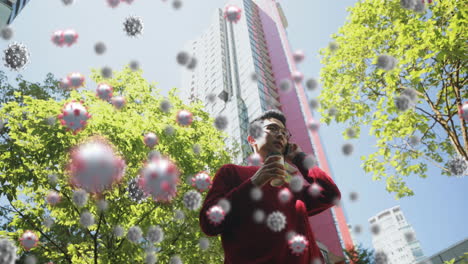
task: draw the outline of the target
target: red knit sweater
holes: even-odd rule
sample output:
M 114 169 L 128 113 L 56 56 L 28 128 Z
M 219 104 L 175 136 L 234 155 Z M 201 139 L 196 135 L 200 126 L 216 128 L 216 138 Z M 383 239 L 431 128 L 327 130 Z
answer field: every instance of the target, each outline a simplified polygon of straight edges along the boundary
M 307 170 L 298 162 L 296 166 L 304 177 L 304 187 L 301 192 L 293 193 L 293 197 L 290 202 L 284 204 L 278 201 L 278 193 L 281 188 L 290 186 L 286 184 L 281 187 L 273 187 L 268 183 L 262 187 L 263 197 L 258 201 L 252 200 L 250 192 L 254 186 L 250 179 L 260 167 L 256 166 L 242 166 L 231 164 L 226 164 L 219 169 L 214 178 L 212 187 L 209 191 L 201 209 L 199 218 L 202 231 L 209 236 L 221 235 L 224 252 L 225 264 L 311 264 L 312 260 L 319 259 L 324 263 L 322 255 L 317 245 L 307 217 L 316 215 L 333 206 L 333 200 L 341 198 L 341 193 L 331 178 L 317 166 Z M 272 232 L 265 223 L 255 223 L 252 213 L 257 209 L 263 210 L 266 216 L 274 211 L 281 211 L 286 217 L 286 227 L 280 232 Z M 208 220 L 206 212 L 222 198 L 229 200 L 231 204 L 231 209 L 221 224 L 215 225 Z M 287 235 L 289 231 L 305 236 L 309 242 L 308 248 L 299 256 L 294 255 L 288 246 Z M 309 186 L 315 182 L 320 185 L 322 189 L 320 195 L 312 197 L 308 192 Z

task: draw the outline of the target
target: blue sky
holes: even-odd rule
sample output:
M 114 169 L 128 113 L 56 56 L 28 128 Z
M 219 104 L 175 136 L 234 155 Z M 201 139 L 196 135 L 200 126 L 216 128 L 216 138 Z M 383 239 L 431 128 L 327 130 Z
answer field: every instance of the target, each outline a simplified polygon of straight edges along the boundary
M 202 33 L 208 25 L 215 8 L 224 6 L 225 0 L 184 1 L 181 10 L 174 10 L 169 1 L 165 2 L 154 0 L 136 0 L 132 5 L 122 4 L 116 9 L 108 8 L 104 0 L 76 0 L 74 5 L 67 7 L 63 6 L 60 0 L 32 0 L 12 25 L 15 32 L 13 40 L 22 42 L 29 48 L 31 55 L 31 63 L 20 73 L 29 81 L 42 81 L 48 72 L 52 72 L 57 78 L 64 77 L 71 72 L 78 71 L 88 76 L 91 68 L 106 66 L 119 70 L 133 59 L 138 60 L 144 72 L 144 77 L 150 81 L 156 81 L 164 96 L 171 88 L 180 86 L 181 68 L 176 64 L 175 56 L 183 47 L 187 41 Z M 381 211 L 399 204 L 405 216 L 416 232 L 416 237 L 420 240 L 425 256 L 429 256 L 459 241 L 468 237 L 466 201 L 468 201 L 468 178 L 459 178 L 442 176 L 438 168 L 429 164 L 428 179 L 412 177 L 407 178 L 407 183 L 415 192 L 415 196 L 396 201 L 394 195 L 385 192 L 385 182 L 381 181 L 375 182 L 371 180 L 373 174 L 365 174 L 361 166 L 360 157 L 375 152 L 376 139 L 368 135 L 369 127 L 362 127 L 360 138 L 351 140 L 355 148 L 353 155 L 345 157 L 341 152 L 341 146 L 346 142 L 340 134 L 346 129 L 346 125 L 333 123 L 329 126 L 322 125 L 320 129 L 321 138 L 333 176 L 343 195 L 343 203 L 348 222 L 354 225 L 359 223 L 363 228 L 363 232 L 355 236 L 356 240 L 363 243 L 365 247 L 372 247 L 370 233 L 368 229 L 368 219 Z M 330 40 L 330 35 L 334 33 L 345 23 L 347 15 L 346 7 L 352 6 L 357 0 L 333 0 L 329 1 L 307 0 L 296 0 L 292 1 L 280 1 L 289 22 L 288 34 L 292 49 L 304 49 L 307 58 L 299 67 L 306 77 L 318 77 L 321 68 L 318 50 L 327 46 Z M 60 48 L 53 45 L 49 39 L 55 30 L 74 28 L 80 35 L 77 43 L 73 46 Z M 136 39 L 127 37 L 123 31 L 123 19 L 129 15 L 141 16 L 144 23 L 144 31 L 142 36 Z M 107 52 L 103 55 L 99 56 L 94 53 L 94 43 L 103 41 L 107 46 Z M 348 196 L 353 190 L 360 195 L 356 202 L 350 202 Z M 6 49 L 8 41 L 0 40 L 0 49 Z M 96 85 L 88 80 L 87 89 L 95 89 Z M 309 93 L 309 98 L 316 97 L 321 90 Z M 8 75 L 12 80 L 15 75 L 7 70 Z M 314 117 L 321 118 L 317 112 Z

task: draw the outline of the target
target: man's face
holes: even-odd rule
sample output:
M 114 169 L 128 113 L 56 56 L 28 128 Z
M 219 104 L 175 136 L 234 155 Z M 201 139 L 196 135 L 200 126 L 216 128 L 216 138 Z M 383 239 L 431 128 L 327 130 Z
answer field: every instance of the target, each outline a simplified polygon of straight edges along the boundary
M 264 132 L 261 137 L 256 139 L 251 136 L 248 136 L 248 140 L 251 145 L 254 149 L 254 152 L 259 154 L 263 159 L 271 152 L 278 152 L 283 153 L 285 149 L 288 142 L 287 136 L 288 132 L 284 133 L 284 131 L 287 131 L 285 127 L 280 120 L 273 118 L 268 119 L 264 119 L 262 127 Z M 275 131 L 279 131 L 276 134 Z

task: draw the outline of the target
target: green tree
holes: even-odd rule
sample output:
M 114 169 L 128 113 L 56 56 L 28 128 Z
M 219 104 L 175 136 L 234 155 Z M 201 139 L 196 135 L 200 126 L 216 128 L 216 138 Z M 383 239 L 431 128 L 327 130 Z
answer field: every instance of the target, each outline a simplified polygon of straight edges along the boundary
M 356 246 L 349 250 L 343 249 L 344 252 L 348 259 L 354 263 L 355 264 L 373 264 L 374 262 L 374 252 L 372 249 L 368 249 L 364 248 L 362 244 L 360 244 Z
M 17 91 L 13 95 L 15 100 L 8 100 L 0 110 L 0 119 L 8 120 L 1 132 L 3 137 L 7 133 L 9 138 L 0 143 L 0 193 L 7 197 L 9 203 L 1 208 L 9 212 L 8 222 L 1 226 L 0 236 L 7 236 L 16 241 L 25 230 L 32 230 L 39 235 L 39 245 L 27 253 L 17 243 L 19 256 L 34 254 L 38 259 L 38 263 L 49 261 L 56 263 L 143 263 L 149 242 L 134 244 L 125 238 L 114 237 L 113 226 L 120 225 L 126 230 L 138 224 L 145 234 L 150 225 L 160 225 L 164 232 L 164 241 L 155 245 L 158 260 L 166 264 L 172 255 L 178 254 L 185 263 L 222 263 L 223 253 L 219 237 L 209 237 L 211 247 L 204 252 L 199 248 L 198 241 L 203 235 L 199 227 L 198 217 L 199 211 L 190 211 L 183 206 L 182 199 L 184 193 L 194 188 L 186 181 L 193 175 L 205 169 L 212 175 L 224 164 L 231 162 L 231 158 L 238 153 L 239 149 L 227 149 L 223 143 L 227 134 L 213 127 L 214 119 L 203 111 L 203 105 L 197 102 L 186 105 L 176 96 L 177 88 L 170 90 L 168 99 L 173 107 L 167 113 L 160 109 L 160 103 L 165 99 L 158 95 L 160 91 L 141 77 L 141 71 L 133 72 L 127 67 L 122 71 L 114 74 L 114 78 L 105 80 L 94 70 L 91 78 L 97 83 L 105 81 L 114 87 L 114 95 L 124 95 L 128 103 L 123 109 L 117 110 L 110 104 L 101 100 L 88 90 L 72 91 L 66 100 L 36 99 Z M 83 208 L 78 208 L 72 201 L 73 188 L 69 185 L 65 167 L 70 158 L 68 150 L 97 133 L 111 142 L 127 164 L 123 183 L 102 195 L 109 204 L 107 211 L 99 212 L 92 198 Z M 127 182 L 136 177 L 150 150 L 144 145 L 143 134 L 147 132 L 153 132 L 158 135 L 159 142 L 155 149 L 173 160 L 181 172 L 181 180 L 176 198 L 170 204 L 156 203 L 149 198 L 140 203 L 132 202 L 126 190 Z M 83 100 L 92 116 L 84 130 L 74 135 L 64 129 L 57 120 L 51 124 L 47 118 L 58 115 L 64 103 L 73 100 Z M 189 127 L 181 127 L 176 122 L 176 114 L 181 108 L 193 112 L 194 120 Z M 95 224 L 87 228 L 80 226 L 80 213 L 86 210 L 95 216 Z M 58 205 L 51 207 L 44 199 L 50 189 L 60 193 L 62 200 Z M 185 213 L 184 220 L 174 220 L 174 212 L 177 208 Z M 50 228 L 43 224 L 48 216 L 56 221 Z M 58 176 L 57 184 L 51 184 L 48 178 L 52 173 Z M 202 147 L 199 154 L 193 151 L 194 143 Z M 169 125 L 175 133 L 164 133 Z
M 350 122 L 350 126 L 359 135 L 361 125 L 371 125 L 370 133 L 376 136 L 378 150 L 368 156 L 362 156 L 364 172 L 373 172 L 373 180 L 386 179 L 386 191 L 395 194 L 396 199 L 414 194 L 403 178 L 413 174 L 423 178 L 427 177 L 427 161 L 441 169 L 443 175 L 451 175 L 445 160 L 458 155 L 468 160 L 468 143 L 467 122 L 457 114 L 458 109 L 468 97 L 467 86 L 467 14 L 468 6 L 460 0 L 433 1 L 424 12 L 420 13 L 402 8 L 399 0 L 362 0 L 348 10 L 350 14 L 347 21 L 333 37 L 338 49 L 322 49 L 320 52 L 324 66 L 321 70 L 320 79 L 323 89 L 318 99 L 322 107 L 319 111 L 322 116 L 321 122 L 328 124 L 334 119 L 338 123 Z M 414 107 L 406 111 L 399 111 L 394 100 L 406 89 L 414 89 L 417 95 L 417 102 Z M 393 70 L 386 71 L 376 66 L 378 57 L 387 54 L 393 56 L 399 62 Z M 420 138 L 420 145 L 409 144 L 408 139 L 413 135 Z M 337 115 L 332 116 L 326 109 L 336 108 Z M 344 139 L 350 138 L 343 132 Z

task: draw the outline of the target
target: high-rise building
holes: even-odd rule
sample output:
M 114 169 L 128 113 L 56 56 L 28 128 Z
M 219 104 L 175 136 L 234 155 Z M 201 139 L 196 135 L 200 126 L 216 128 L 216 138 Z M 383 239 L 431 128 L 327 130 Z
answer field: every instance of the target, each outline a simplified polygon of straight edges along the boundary
M 416 264 L 424 258 L 423 252 L 420 244 L 416 237 L 415 232 L 410 224 L 406 220 L 399 206 L 396 206 L 383 211 L 368 220 L 373 230 L 372 235 L 372 241 L 375 252 L 382 252 L 388 260 L 387 264 Z
M 10 25 L 13 21 L 17 16 L 30 0 L 0 0 L 0 28 L 2 28 L 6 25 Z
M 249 122 L 269 109 L 277 109 L 283 112 L 287 119 L 287 126 L 293 135 L 291 141 L 300 145 L 304 152 L 314 154 L 323 170 L 332 175 L 318 132 L 309 130 L 307 123 L 313 119 L 302 83 L 292 83 L 291 91 L 285 92 L 278 88 L 284 79 L 291 79 L 291 75 L 296 69 L 286 32 L 288 23 L 280 4 L 273 0 L 233 0 L 227 2 L 243 9 L 241 19 L 236 23 L 231 23 L 224 18 L 224 8 L 218 8 L 211 18 L 211 23 L 201 36 L 187 43 L 183 49 L 198 61 L 194 70 L 183 69 L 181 99 L 186 102 L 198 100 L 205 104 L 205 109 L 212 117 L 223 116 L 227 118 L 229 124 L 224 131 L 229 135 L 225 143 L 231 147 L 236 143 L 240 144 L 240 153 L 236 160 L 237 164 L 247 165 L 247 158 L 253 152 L 247 140 Z M 350 249 L 353 245 L 342 208 L 336 206 L 331 209 L 309 218 L 315 236 L 330 263 L 344 263 L 345 258 L 342 249 Z M 213 103 L 208 99 L 215 96 Z M 251 78 L 255 72 L 256 78 Z

